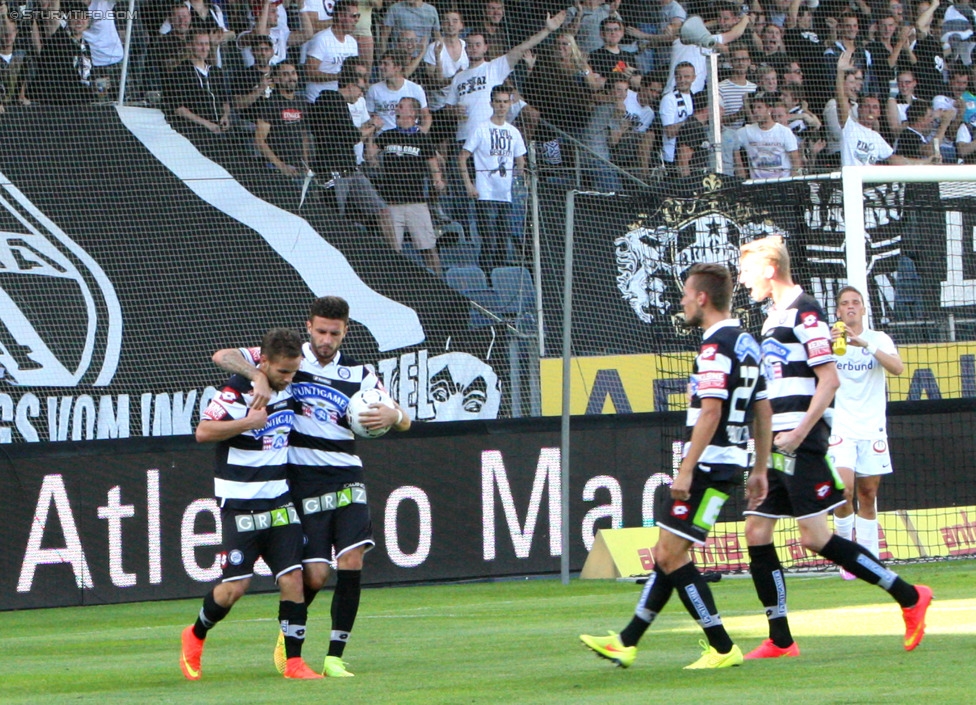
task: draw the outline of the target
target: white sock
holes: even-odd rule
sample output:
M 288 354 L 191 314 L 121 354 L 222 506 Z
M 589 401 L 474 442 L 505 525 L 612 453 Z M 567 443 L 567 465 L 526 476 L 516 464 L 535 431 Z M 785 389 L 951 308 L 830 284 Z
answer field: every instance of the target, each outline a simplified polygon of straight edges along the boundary
M 849 540 L 852 540 L 853 532 L 855 524 L 855 514 L 852 514 L 846 517 L 839 517 L 834 514 L 834 529 L 836 534 L 842 538 Z
M 877 520 L 870 520 L 857 516 L 855 524 L 858 545 L 859 544 L 872 553 L 875 557 L 880 559 L 879 552 L 879 532 Z

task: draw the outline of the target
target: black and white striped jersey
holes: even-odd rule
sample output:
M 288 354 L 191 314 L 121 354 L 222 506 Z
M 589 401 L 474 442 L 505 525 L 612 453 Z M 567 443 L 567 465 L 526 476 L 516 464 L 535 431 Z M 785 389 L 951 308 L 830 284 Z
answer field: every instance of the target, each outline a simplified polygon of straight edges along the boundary
M 214 492 L 222 507 L 260 511 L 265 511 L 281 506 L 276 500 L 289 492 L 287 474 L 289 439 L 296 416 L 291 392 L 290 388 L 274 394 L 267 405 L 268 418 L 264 428 L 244 432 L 217 444 L 214 486 Z M 219 422 L 244 418 L 248 412 L 251 399 L 251 382 L 242 376 L 234 375 L 212 400 L 203 413 L 203 418 L 210 422 Z
M 766 398 L 765 380 L 761 373 L 761 354 L 759 345 L 752 335 L 742 329 L 737 319 L 726 319 L 710 327 L 704 334 L 699 352 L 695 359 L 690 384 L 690 401 L 686 419 L 687 435 L 682 456 L 687 454 L 693 429 L 701 414 L 701 399 L 716 398 L 722 400 L 722 416 L 718 427 L 698 463 L 698 468 L 710 473 L 717 480 L 731 480 L 749 466 L 747 443 L 750 437 L 749 425 L 752 418 L 752 408 L 755 401 Z
M 769 312 L 762 329 L 762 353 L 768 393 L 773 412 L 772 428 L 774 432 L 792 430 L 802 421 L 818 385 L 814 367 L 835 361 L 832 349 L 830 332 L 825 314 L 816 299 L 796 287 L 796 297 L 782 309 L 773 307 Z M 819 446 L 822 442 L 826 453 L 828 430 L 824 424 L 823 428 L 812 432 L 807 440 Z
M 350 398 L 358 391 L 382 386 L 371 365 L 361 364 L 339 352 L 327 365 L 320 365 L 307 341 L 303 346 L 301 364 L 290 387 L 296 402 L 296 418 L 289 445 L 288 460 L 291 465 L 289 478 L 299 486 L 302 493 L 318 491 L 318 487 L 332 484 L 364 481 L 362 461 L 355 452 L 355 437 L 346 420 L 346 411 Z M 245 357 L 256 364 L 260 357 L 260 348 L 240 349 Z

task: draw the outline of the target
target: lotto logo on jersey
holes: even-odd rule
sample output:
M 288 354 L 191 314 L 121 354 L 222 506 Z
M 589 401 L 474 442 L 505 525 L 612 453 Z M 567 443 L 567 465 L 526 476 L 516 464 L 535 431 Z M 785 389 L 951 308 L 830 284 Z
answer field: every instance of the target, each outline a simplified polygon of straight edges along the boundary
M 830 343 L 827 339 L 821 338 L 808 341 L 807 346 L 808 358 L 813 359 L 832 354 L 832 348 Z
M 801 314 L 801 319 L 805 328 L 815 328 L 819 323 L 819 319 L 818 315 L 814 312 L 810 312 Z
M 712 371 L 703 373 L 698 375 L 698 380 L 697 391 L 701 392 L 709 390 L 724 390 L 726 387 L 726 374 L 718 371 Z
M 691 510 L 689 505 L 685 502 L 679 501 L 675 501 L 671 510 L 671 516 L 681 520 L 685 520 L 689 518 Z
M 820 483 L 815 486 L 815 493 L 819 499 L 825 499 L 831 495 L 833 491 L 831 483 L 826 482 L 824 483 Z
M 714 344 L 709 344 L 707 345 L 703 345 L 700 352 L 700 360 L 714 360 L 717 354 L 718 346 Z

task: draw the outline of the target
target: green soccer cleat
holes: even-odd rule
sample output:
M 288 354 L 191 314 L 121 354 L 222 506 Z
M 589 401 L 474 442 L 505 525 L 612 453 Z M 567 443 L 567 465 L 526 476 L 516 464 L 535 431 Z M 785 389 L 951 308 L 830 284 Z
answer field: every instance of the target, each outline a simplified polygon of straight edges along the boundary
M 702 655 L 697 661 L 685 667 L 686 670 L 703 669 L 712 669 L 732 667 L 742 665 L 744 661 L 743 654 L 737 645 L 733 645 L 731 651 L 725 655 L 718 652 L 705 641 L 701 640 L 699 643 L 703 650 Z
M 286 667 L 287 661 L 284 638 L 284 634 L 279 630 L 277 639 L 273 654 L 273 659 L 274 665 L 278 673 L 284 675 Z
M 326 656 L 324 664 L 323 675 L 326 677 L 353 677 L 355 675 L 345 669 L 346 664 L 342 661 L 340 657 L 334 656 Z
M 579 636 L 581 642 L 601 657 L 611 661 L 621 668 L 627 668 L 634 662 L 637 652 L 637 646 L 625 647 L 616 633 L 611 631 L 607 636 L 593 636 L 584 634 Z

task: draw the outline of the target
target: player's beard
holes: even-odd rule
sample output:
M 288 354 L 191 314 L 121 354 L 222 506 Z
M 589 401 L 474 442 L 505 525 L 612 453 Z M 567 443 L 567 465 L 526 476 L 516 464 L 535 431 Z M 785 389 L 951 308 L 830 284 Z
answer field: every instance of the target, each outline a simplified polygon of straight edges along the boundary
M 703 309 L 697 308 L 691 316 L 685 315 L 682 326 L 687 329 L 692 329 L 701 327 L 704 317 Z

